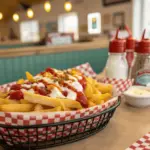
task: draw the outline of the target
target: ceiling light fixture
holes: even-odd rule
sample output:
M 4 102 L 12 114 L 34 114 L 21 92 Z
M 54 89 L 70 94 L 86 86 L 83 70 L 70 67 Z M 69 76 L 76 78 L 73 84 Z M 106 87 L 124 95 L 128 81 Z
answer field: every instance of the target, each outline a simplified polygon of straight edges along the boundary
M 72 3 L 70 1 L 66 1 L 64 5 L 64 9 L 68 12 L 70 12 L 72 9 Z
M 50 12 L 51 10 L 51 3 L 48 1 L 47 0 L 44 4 L 44 9 L 46 12 Z
M 13 20 L 16 22 L 20 21 L 19 20 L 19 16 L 16 12 L 14 15 L 13 13 Z
M 0 20 L 4 19 L 3 18 L 3 13 L 0 12 Z
M 31 18 L 29 19 L 33 18 L 34 14 L 33 10 L 30 8 L 27 10 L 27 14 L 28 18 Z

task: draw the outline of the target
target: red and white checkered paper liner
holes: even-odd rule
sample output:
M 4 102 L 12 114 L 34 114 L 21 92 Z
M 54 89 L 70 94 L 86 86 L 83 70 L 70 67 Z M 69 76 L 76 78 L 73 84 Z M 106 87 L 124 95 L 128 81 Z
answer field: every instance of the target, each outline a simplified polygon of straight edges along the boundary
M 102 81 L 107 84 L 112 84 L 115 88 L 117 95 L 120 95 L 127 90 L 128 90 L 128 88 L 132 86 L 133 82 L 133 81 L 134 80 L 130 79 L 125 80 L 121 79 L 110 78 L 106 78 Z
M 150 150 L 150 132 L 145 135 L 140 139 L 138 141 L 134 143 L 128 148 L 125 150 Z
M 57 112 L 50 112 L 40 113 L 36 112 L 27 113 L 7 112 L 0 112 L 0 124 L 19 126 L 37 125 L 54 123 L 66 121 L 81 118 L 95 114 L 99 113 L 109 108 L 115 104 L 117 103 L 118 97 L 115 97 L 103 104 L 88 108 L 80 110 L 75 111 Z M 60 132 L 56 133 L 56 131 L 61 130 L 61 126 L 58 127 L 58 130 L 56 130 L 56 127 L 50 127 L 48 128 L 48 132 L 52 134 L 48 134 L 48 137 L 46 137 L 46 134 L 44 135 L 46 132 L 46 128 L 37 129 L 20 129 L 19 131 L 15 129 L 10 129 L 9 134 L 13 135 L 22 135 L 22 137 L 14 137 L 13 141 L 17 143 L 18 142 L 27 142 L 28 140 L 26 136 L 29 132 L 30 136 L 30 141 L 42 141 L 46 138 L 49 140 L 57 136 L 57 137 L 66 136 L 70 134 L 70 126 L 72 124 L 66 124 L 65 127 L 66 128 L 65 132 Z M 96 77 L 96 75 L 88 63 L 76 67 L 78 69 L 87 76 Z M 74 134 L 80 131 L 80 132 L 84 131 L 84 127 L 86 123 L 84 119 L 83 122 L 79 124 L 79 122 L 77 122 L 73 123 L 72 128 L 72 132 L 71 134 Z M 5 135 L 2 137 L 5 138 L 7 142 L 7 144 L 11 145 L 11 138 L 9 138 L 7 130 L 4 128 L 0 127 L 0 138 L 2 138 L 1 135 Z M 16 82 L 14 82 L 2 86 L 1 85 L 0 90 L 5 91 L 7 91 L 10 86 Z M 96 128 L 96 124 L 93 124 L 95 123 L 90 124 L 93 120 L 89 121 L 89 127 L 92 126 L 94 129 L 94 125 Z M 99 120 L 104 119 L 99 117 L 99 118 L 96 119 L 95 117 L 94 122 L 96 122 Z M 78 131 L 78 126 L 82 127 Z M 39 134 L 42 133 L 42 135 Z

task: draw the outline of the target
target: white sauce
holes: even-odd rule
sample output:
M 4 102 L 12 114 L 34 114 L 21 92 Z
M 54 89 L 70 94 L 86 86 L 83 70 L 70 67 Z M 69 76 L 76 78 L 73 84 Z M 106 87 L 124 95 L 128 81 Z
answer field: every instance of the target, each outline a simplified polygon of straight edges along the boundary
M 33 87 L 36 86 L 40 88 L 44 88 L 46 86 L 42 83 L 40 82 L 38 83 L 33 83 L 32 85 Z
M 130 94 L 141 96 L 145 95 L 144 96 L 146 95 L 149 96 L 150 94 L 150 89 L 149 91 L 145 89 L 135 88 L 128 91 L 129 95 Z
M 73 76 L 69 75 L 68 74 L 70 80 L 71 79 L 77 81 L 77 78 Z
M 36 80 L 40 80 L 44 78 L 40 75 L 38 75 L 33 78 Z
M 32 89 L 28 90 L 28 92 L 34 94 L 36 92 Z
M 72 100 L 76 100 L 77 96 L 77 94 L 73 91 L 65 87 L 63 87 L 63 91 L 67 91 L 68 93 L 67 97 L 65 97 Z
M 29 93 L 34 94 L 36 92 L 32 89 L 27 90 L 25 89 L 21 89 L 22 92 L 28 91 Z
M 75 76 L 78 80 L 82 80 L 83 77 L 78 75 L 75 75 Z
M 53 88 L 53 89 L 49 95 L 47 96 L 54 98 L 65 98 L 58 88 L 54 87 L 56 88 Z
M 23 89 L 24 88 L 29 88 L 27 89 L 31 88 L 31 85 L 29 84 L 22 84 Z
M 77 95 L 74 91 L 70 90 L 68 90 L 68 93 L 67 98 L 72 100 L 76 100 L 77 96 Z
M 71 85 L 73 87 L 78 91 L 81 91 L 82 93 L 83 89 L 82 85 L 78 82 L 76 81 L 77 82 L 72 82 Z
M 45 77 L 41 78 L 46 82 L 50 84 L 50 83 L 54 83 L 54 81 L 49 78 Z

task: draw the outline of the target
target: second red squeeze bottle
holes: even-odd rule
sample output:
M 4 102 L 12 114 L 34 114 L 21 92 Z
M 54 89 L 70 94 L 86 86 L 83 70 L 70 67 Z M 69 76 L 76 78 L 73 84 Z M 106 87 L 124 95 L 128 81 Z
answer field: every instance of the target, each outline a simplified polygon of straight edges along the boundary
M 131 78 L 131 72 L 133 65 L 135 57 L 134 53 L 136 45 L 136 39 L 132 37 L 132 34 L 129 28 L 127 26 L 125 27 L 129 34 L 129 36 L 126 40 L 126 57 L 128 65 L 128 78 Z

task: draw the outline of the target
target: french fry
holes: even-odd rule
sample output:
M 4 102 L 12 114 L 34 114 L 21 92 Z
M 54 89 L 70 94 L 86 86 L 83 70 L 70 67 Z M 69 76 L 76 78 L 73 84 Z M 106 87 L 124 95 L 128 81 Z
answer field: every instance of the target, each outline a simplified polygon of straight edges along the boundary
M 6 99 L 4 99 L 4 104 L 20 104 L 20 101 L 16 100 Z
M 62 110 L 66 111 L 64 110 L 68 110 L 67 109 L 65 105 L 62 101 L 60 101 L 62 109 Z
M 20 102 L 22 104 L 30 104 L 30 102 L 24 99 L 21 99 Z
M 112 93 L 112 90 L 113 88 L 111 84 L 106 84 L 100 83 L 93 79 L 88 77 L 87 80 L 87 82 L 91 84 L 91 86 L 92 84 L 94 88 L 95 86 L 102 94 L 107 93 Z
M 63 102 L 66 108 L 77 109 L 82 109 L 82 108 L 81 104 L 77 101 L 76 100 L 64 99 L 60 99 L 62 102 L 62 104 Z
M 95 103 L 89 100 L 88 103 L 88 107 L 92 107 L 96 105 Z
M 52 112 L 61 111 L 61 106 L 59 106 L 54 108 L 48 109 L 39 110 L 38 112 Z
M 89 77 L 86 78 L 86 79 L 88 83 L 92 84 L 93 85 L 95 83 L 93 79 Z
M 34 105 L 32 104 L 3 104 L 5 105 L 0 105 L 0 110 L 4 112 L 29 112 L 33 110 Z
M 17 82 L 17 84 L 23 84 L 24 83 L 24 79 L 19 79 Z
M 107 93 L 105 94 L 93 94 L 92 99 L 91 97 L 91 101 L 97 104 L 101 104 L 105 102 L 112 97 L 111 94 Z
M 27 72 L 26 73 L 26 77 L 29 81 L 34 82 L 34 79 L 31 73 Z
M 36 94 L 33 94 L 25 91 L 24 93 L 23 91 L 24 95 L 24 99 L 31 103 L 39 104 L 53 107 L 61 106 L 60 100 L 56 98 L 53 98 L 49 97 Z
M 34 111 L 38 111 L 43 110 L 43 109 L 42 105 L 38 104 L 36 104 L 34 108 Z
M 79 109 L 83 108 L 82 107 L 81 104 L 77 101 L 66 99 L 57 98 L 53 98 L 49 97 L 36 94 L 32 94 L 28 92 L 24 91 L 26 92 L 22 92 L 24 93 L 24 98 L 31 103 L 33 103 L 49 106 L 54 107 L 61 106 L 62 109 L 64 106 L 68 108 Z
M 0 98 L 0 104 L 5 104 L 6 99 Z
M 93 89 L 91 85 L 92 84 L 87 83 L 86 87 L 84 91 L 85 94 L 87 98 L 91 98 L 93 94 Z
M 104 84 L 100 83 L 96 85 L 96 86 L 102 94 L 107 93 L 112 93 L 112 88 L 113 90 L 112 85 L 108 84 Z
M 103 98 L 104 102 L 108 101 L 111 97 L 112 99 L 112 95 L 109 93 L 105 93 L 104 95 L 103 93 Z
M 7 97 L 8 93 L 6 93 L 0 92 L 0 98 L 6 98 Z

